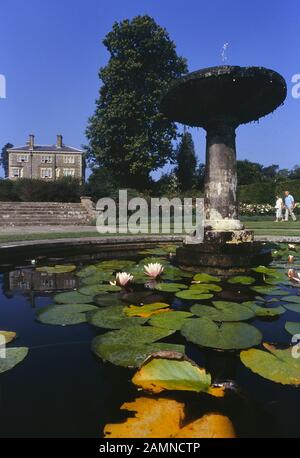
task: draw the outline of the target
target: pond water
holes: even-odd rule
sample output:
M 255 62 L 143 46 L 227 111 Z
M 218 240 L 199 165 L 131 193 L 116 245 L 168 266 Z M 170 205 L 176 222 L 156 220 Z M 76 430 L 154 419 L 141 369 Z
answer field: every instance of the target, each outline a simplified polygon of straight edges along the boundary
M 18 337 L 6 347 L 28 347 L 29 351 L 25 359 L 13 368 L 0 374 L 0 437 L 101 437 L 106 423 L 118 423 L 127 417 L 126 411 L 120 411 L 121 405 L 142 395 L 130 381 L 136 370 L 105 362 L 91 350 L 91 342 L 98 336 L 119 328 L 108 319 L 106 328 L 86 322 L 62 326 L 58 324 L 48 324 L 52 320 L 70 320 L 69 315 L 63 317 L 44 313 L 46 306 L 57 303 L 56 308 L 64 303 L 78 303 L 79 299 L 59 295 L 60 293 L 80 290 L 79 294 L 92 295 L 93 300 L 88 302 L 101 310 L 116 306 L 101 304 L 101 298 L 111 296 L 124 307 L 149 303 L 165 303 L 177 311 L 189 311 L 192 305 L 200 304 L 212 307 L 215 301 L 242 303 L 248 301 L 247 307 L 258 305 L 264 308 L 284 308 L 277 316 L 258 316 L 254 312 L 249 319 L 243 319 L 243 323 L 253 326 L 262 333 L 262 342 L 274 343 L 284 349 L 291 344 L 292 335 L 285 328 L 285 322 L 300 322 L 296 296 L 300 293 L 296 283 L 292 283 L 286 275 L 288 269 L 287 256 L 293 254 L 295 269 L 300 259 L 300 249 L 296 247 L 290 250 L 286 244 L 274 247 L 275 257 L 270 271 L 248 273 L 252 280 L 238 279 L 243 283 L 231 283 L 228 278 L 221 281 L 206 278 L 203 283 L 218 286 L 207 289 L 214 297 L 193 300 L 179 297 L 181 291 L 190 291 L 194 273 L 187 274 L 172 268 L 174 247 L 163 247 L 136 254 L 135 258 L 124 255 L 117 260 L 112 256 L 113 263 L 101 264 L 102 260 L 87 262 L 77 261 L 75 270 L 67 272 L 39 268 L 47 266 L 69 265 L 68 259 L 41 260 L 32 266 L 29 260 L 1 267 L 0 330 L 15 331 Z M 221 412 L 230 419 L 238 437 L 300 437 L 300 389 L 295 386 L 280 384 L 254 373 L 240 361 L 239 350 L 212 349 L 210 344 L 199 345 L 188 340 L 178 330 L 159 341 L 184 345 L 186 355 L 211 374 L 213 383 L 226 383 L 225 397 L 218 398 L 202 393 L 182 392 L 164 392 L 163 397 L 185 401 L 191 418 L 213 411 Z M 161 262 L 165 269 L 159 281 L 164 284 L 174 283 L 182 285 L 174 292 L 167 292 L 144 286 L 143 265 L 153 261 Z M 117 271 L 131 271 L 138 282 L 131 285 L 131 290 L 101 292 L 94 285 L 108 285 L 108 273 L 113 278 Z M 98 309 L 80 313 L 91 322 Z M 255 348 L 264 349 L 262 344 L 256 343 Z M 144 328 L 152 325 L 145 319 Z M 254 290 L 258 285 L 268 289 Z M 289 297 L 294 297 L 293 302 L 289 302 Z

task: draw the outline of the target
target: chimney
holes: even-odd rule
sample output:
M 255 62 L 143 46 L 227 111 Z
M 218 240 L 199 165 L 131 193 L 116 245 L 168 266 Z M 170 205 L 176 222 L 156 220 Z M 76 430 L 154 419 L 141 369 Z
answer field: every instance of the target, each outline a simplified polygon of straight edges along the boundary
M 63 139 L 62 135 L 58 134 L 60 135 L 57 135 L 57 148 L 62 148 L 63 144 Z
M 35 135 L 31 134 L 30 133 L 29 138 L 28 144 L 30 149 L 33 150 L 34 148 L 34 136 Z

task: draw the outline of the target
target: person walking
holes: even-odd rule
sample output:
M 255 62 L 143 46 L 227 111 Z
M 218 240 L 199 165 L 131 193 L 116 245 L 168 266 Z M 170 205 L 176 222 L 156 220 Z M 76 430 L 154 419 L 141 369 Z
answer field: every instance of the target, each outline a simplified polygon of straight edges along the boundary
M 296 221 L 296 217 L 294 213 L 295 203 L 293 196 L 288 192 L 290 191 L 285 191 L 285 221 L 288 221 L 289 216 L 291 216 L 292 220 L 295 221 Z
M 275 206 L 276 212 L 276 222 L 282 221 L 283 217 L 283 199 L 279 196 L 277 194 L 276 198 L 276 202 Z

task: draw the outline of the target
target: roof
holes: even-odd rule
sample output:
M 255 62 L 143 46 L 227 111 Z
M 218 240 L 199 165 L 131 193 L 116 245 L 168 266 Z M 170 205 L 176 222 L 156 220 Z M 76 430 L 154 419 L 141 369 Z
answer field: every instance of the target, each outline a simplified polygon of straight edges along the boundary
M 11 148 L 6 151 L 11 152 L 39 152 L 56 153 L 54 152 L 60 153 L 58 152 L 69 153 L 83 153 L 83 151 L 79 149 L 70 146 L 64 145 L 61 147 L 57 147 L 57 145 L 34 145 L 33 149 L 32 150 L 28 144 L 26 144 L 28 145 Z

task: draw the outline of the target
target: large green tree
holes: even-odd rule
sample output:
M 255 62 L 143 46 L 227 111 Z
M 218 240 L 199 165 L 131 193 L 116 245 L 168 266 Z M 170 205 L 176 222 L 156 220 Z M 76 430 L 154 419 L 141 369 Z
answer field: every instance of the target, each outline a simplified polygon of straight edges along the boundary
M 9 169 L 9 163 L 8 154 L 7 150 L 13 147 L 13 144 L 9 143 L 8 143 L 3 146 L 1 153 L 0 164 L 1 164 L 4 170 L 4 173 L 5 177 L 8 177 Z
M 146 15 L 137 17 L 114 24 L 111 32 L 108 33 L 103 42 L 111 56 L 108 63 L 99 73 L 102 84 L 94 115 L 90 118 L 87 130 L 87 136 L 89 143 L 87 150 L 89 159 L 106 168 L 122 186 L 144 189 L 150 180 L 151 172 L 163 166 L 174 158 L 172 142 L 176 137 L 176 125 L 168 120 L 160 113 L 160 100 L 172 80 L 187 72 L 186 60 L 177 55 L 175 45 L 164 28 L 160 27 L 152 18 Z
M 176 160 L 177 164 L 175 170 L 179 186 L 182 191 L 185 191 L 193 188 L 196 183 L 196 179 L 197 173 L 196 169 L 197 165 L 197 161 L 195 151 L 192 135 L 188 132 L 185 131 L 182 136 L 181 140 L 178 146 L 176 154 Z

